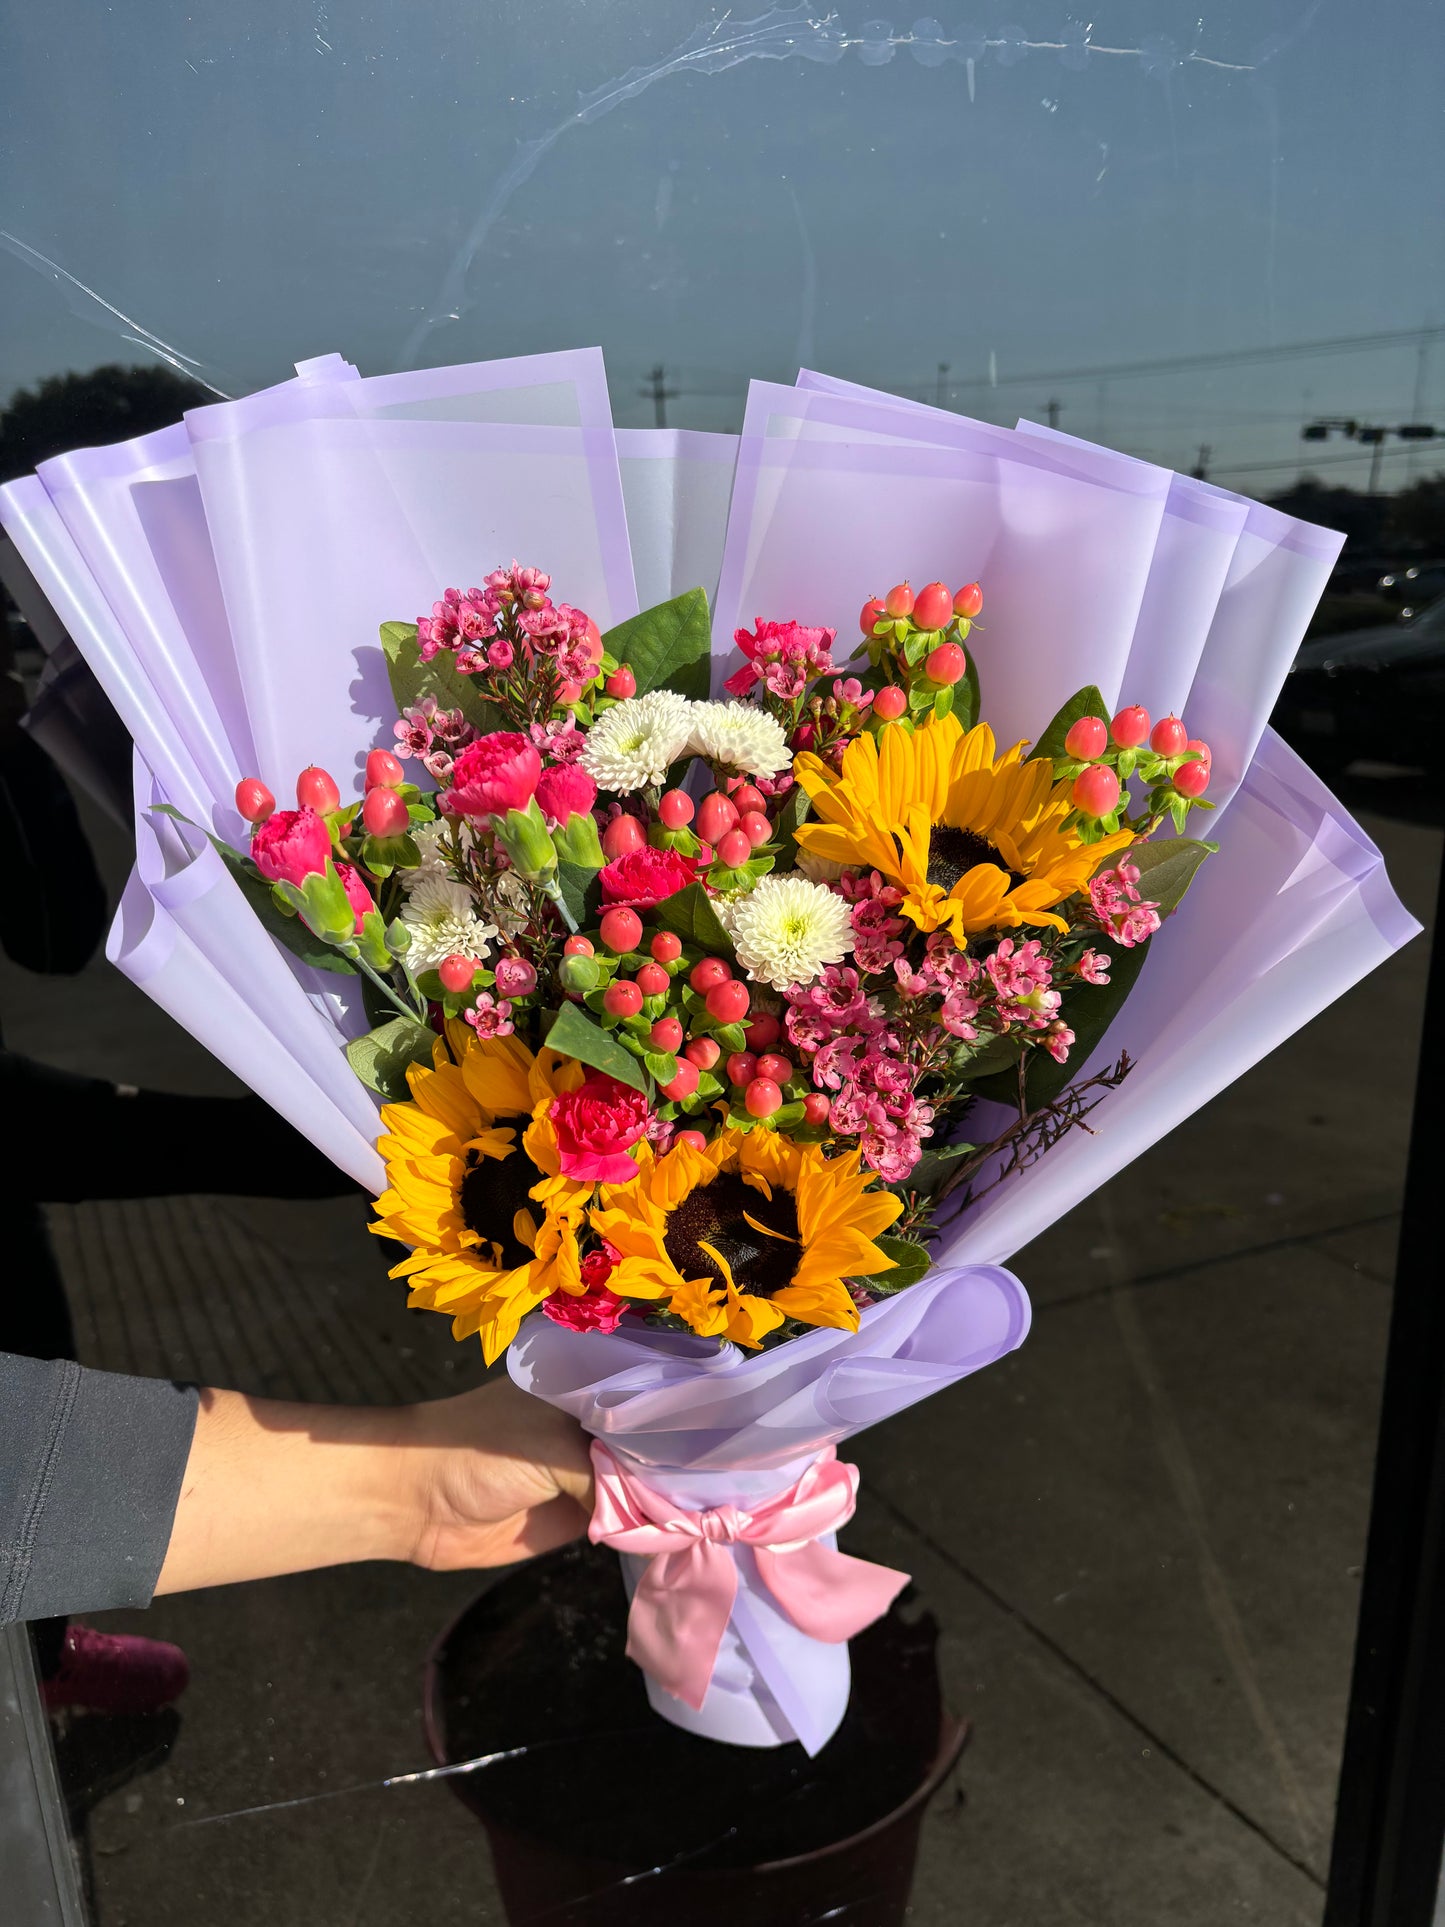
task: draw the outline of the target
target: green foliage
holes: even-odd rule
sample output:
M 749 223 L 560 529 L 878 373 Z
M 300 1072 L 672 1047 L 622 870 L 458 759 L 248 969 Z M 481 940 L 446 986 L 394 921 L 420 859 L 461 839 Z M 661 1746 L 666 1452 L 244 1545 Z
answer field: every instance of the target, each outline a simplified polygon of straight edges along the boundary
M 435 1034 L 423 1023 L 396 1015 L 372 1031 L 348 1044 L 344 1050 L 350 1066 L 362 1082 L 389 1101 L 403 1101 L 410 1095 L 405 1073 L 411 1064 L 432 1065 Z
M 898 1191 L 914 1191 L 928 1196 L 945 1180 L 960 1157 L 973 1153 L 978 1147 L 970 1142 L 958 1142 L 926 1149 L 907 1178 L 892 1188 Z
M 731 955 L 732 945 L 712 906 L 703 883 L 694 882 L 675 895 L 665 899 L 655 909 L 660 926 L 676 933 L 687 943 L 714 954 Z
M 416 868 L 420 861 L 420 852 L 414 839 L 408 833 L 396 836 L 383 838 L 367 835 L 360 845 L 360 862 L 373 876 L 382 877 L 390 875 L 394 869 Z
M 281 944 L 304 962 L 314 967 L 339 974 L 356 975 L 355 966 L 318 938 L 297 916 L 279 908 L 274 898 L 270 882 L 263 878 L 252 862 L 223 841 L 202 831 L 221 857 L 263 927 Z M 156 810 L 194 829 L 200 828 L 171 805 L 156 805 Z
M 563 903 L 576 928 L 580 929 L 597 923 L 600 908 L 601 888 L 599 870 L 564 860 L 559 863 L 554 880 Z
M 553 1049 L 604 1072 L 635 1089 L 647 1093 L 647 1077 L 637 1061 L 615 1036 L 596 1025 L 573 1003 L 564 1003 L 558 1011 L 544 1041 Z
M 966 667 L 964 676 L 954 688 L 953 712 L 962 728 L 966 731 L 975 726 L 979 719 L 981 704 L 980 680 L 976 654 L 971 648 L 965 648 Z M 965 631 L 968 626 L 965 622 L 962 626 Z
M 1109 860 L 1110 866 L 1124 860 L 1140 870 L 1139 888 L 1143 898 L 1157 903 L 1161 917 L 1168 916 L 1181 902 L 1201 864 L 1212 851 L 1212 846 L 1204 842 L 1185 838 L 1140 841 Z
M 893 1268 L 859 1279 L 874 1296 L 891 1296 L 919 1282 L 931 1267 L 933 1260 L 927 1248 L 909 1239 L 896 1238 L 884 1235 L 874 1239 L 874 1243 L 894 1262 Z
M 1111 714 L 1102 694 L 1095 686 L 1089 685 L 1076 692 L 1059 710 L 1033 746 L 1027 760 L 1046 757 L 1054 761 L 1065 760 L 1065 738 L 1073 723 L 1086 716 L 1095 716 L 1107 722 Z
M 664 687 L 696 700 L 705 700 L 710 694 L 711 654 L 711 625 L 706 593 L 699 587 L 628 619 L 607 632 L 603 641 L 607 652 L 632 668 L 639 696 Z
M 416 623 L 389 621 L 380 625 L 380 638 L 392 691 L 399 712 L 417 704 L 426 696 L 432 696 L 440 708 L 458 709 L 481 735 L 508 727 L 502 710 L 481 695 L 473 679 L 458 672 L 449 652 L 442 650 L 426 665 L 419 660 Z

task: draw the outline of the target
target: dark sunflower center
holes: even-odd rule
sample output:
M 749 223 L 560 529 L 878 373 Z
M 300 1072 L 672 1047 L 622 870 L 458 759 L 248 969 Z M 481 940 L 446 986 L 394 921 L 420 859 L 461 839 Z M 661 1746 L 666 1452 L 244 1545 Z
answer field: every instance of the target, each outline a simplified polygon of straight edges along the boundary
M 544 1176 L 520 1148 L 515 1148 L 503 1159 L 482 1156 L 475 1151 L 468 1153 L 469 1167 L 461 1182 L 459 1197 L 460 1208 L 466 1226 L 484 1240 L 495 1240 L 501 1248 L 503 1266 L 513 1269 L 529 1261 L 533 1254 L 516 1238 L 512 1225 L 517 1211 L 525 1209 L 540 1221 L 542 1208 L 528 1196 L 529 1189 Z
M 684 1278 L 710 1277 L 718 1287 L 725 1283 L 721 1270 L 701 1244 L 709 1244 L 728 1262 L 738 1291 L 769 1298 L 790 1283 L 801 1255 L 798 1222 L 793 1194 L 777 1188 L 770 1200 L 735 1173 L 718 1176 L 712 1183 L 695 1189 L 670 1213 L 664 1243 L 667 1254 Z
M 996 847 L 977 831 L 936 825 L 930 832 L 927 880 L 947 893 L 971 869 L 982 864 L 992 864 L 1004 870 L 1010 878 L 1010 889 L 1025 881 L 1024 876 L 1010 868 Z

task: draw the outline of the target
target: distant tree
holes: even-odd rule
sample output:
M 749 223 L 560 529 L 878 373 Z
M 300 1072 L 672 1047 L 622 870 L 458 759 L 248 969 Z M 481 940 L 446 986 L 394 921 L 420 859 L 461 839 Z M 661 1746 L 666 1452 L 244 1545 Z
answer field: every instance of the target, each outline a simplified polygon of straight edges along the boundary
M 1388 498 L 1369 496 L 1350 488 L 1323 483 L 1317 477 L 1305 475 L 1288 490 L 1269 497 L 1267 505 L 1299 519 L 1342 532 L 1348 538 L 1348 553 L 1379 548 L 1384 538 L 1390 503 Z
M 16 390 L 0 413 L 0 482 L 26 474 L 47 458 L 75 448 L 132 439 L 176 422 L 184 411 L 214 398 L 205 388 L 167 367 L 106 365 L 85 373 L 73 372 L 46 378 L 36 388 Z
M 1445 557 L 1445 472 L 1417 480 L 1390 498 L 1387 538 L 1402 545 L 1438 557 Z

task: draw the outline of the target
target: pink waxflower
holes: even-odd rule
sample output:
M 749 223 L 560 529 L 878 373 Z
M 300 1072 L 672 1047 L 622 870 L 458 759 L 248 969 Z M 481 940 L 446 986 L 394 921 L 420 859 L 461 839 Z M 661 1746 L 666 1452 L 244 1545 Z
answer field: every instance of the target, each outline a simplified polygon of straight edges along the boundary
M 1005 938 L 984 964 L 984 970 L 993 990 L 999 1014 L 1005 1023 L 1040 1029 L 1048 1025 L 1061 1000 L 1059 993 L 1051 988 L 1051 966 L 1038 940 L 1032 939 L 1019 946 L 1012 938 Z
M 1049 1026 L 1044 1035 L 1034 1041 L 1042 1044 L 1059 1063 L 1066 1063 L 1070 1050 L 1076 1040 L 1074 1031 L 1057 1018 Z
M 569 714 L 562 718 L 553 718 L 544 723 L 531 723 L 528 731 L 530 739 L 541 754 L 551 762 L 568 765 L 579 759 L 586 745 L 585 733 L 578 728 L 575 717 Z
M 456 758 L 452 770 L 452 785 L 442 802 L 448 814 L 478 817 L 505 814 L 508 810 L 525 810 L 536 790 L 542 772 L 541 757 L 525 735 L 497 731 L 467 746 Z
M 431 616 L 419 618 L 417 624 L 420 661 L 427 663 L 443 651 L 456 652 L 463 643 L 474 643 L 494 635 L 500 604 L 489 590 L 470 589 L 464 593 L 450 587 L 434 605 Z
M 515 650 L 513 644 L 505 638 L 497 638 L 488 644 L 486 651 L 486 666 L 495 671 L 504 672 L 511 668 L 515 660 Z
M 539 807 L 550 823 L 561 825 L 567 823 L 573 816 L 590 812 L 596 800 L 596 782 L 576 763 L 559 765 L 543 771 L 536 788 L 536 796 Z
M 429 720 L 435 741 L 444 748 L 454 753 L 474 741 L 477 733 L 460 708 L 452 709 L 436 709 Z
M 330 832 L 322 816 L 310 808 L 276 811 L 254 831 L 249 851 L 262 876 L 271 882 L 282 881 L 300 887 L 310 875 L 324 872 L 333 851 Z
M 873 700 L 873 692 L 865 689 L 857 679 L 851 677 L 844 679 L 835 679 L 832 686 L 832 692 L 835 702 L 863 709 L 871 705 Z
M 1137 887 L 1140 879 L 1139 868 L 1125 860 L 1115 867 L 1101 871 L 1089 884 L 1092 920 L 1124 947 L 1132 947 L 1147 940 L 1160 926 L 1159 905 L 1143 899 Z
M 599 1284 L 576 1296 L 564 1289 L 556 1291 L 542 1303 L 541 1309 L 544 1316 L 565 1329 L 577 1332 L 609 1333 L 615 1330 L 624 1314 L 631 1308 L 628 1300 L 613 1293 L 607 1285 Z M 583 1259 L 584 1275 L 588 1261 Z
M 555 1131 L 562 1175 L 582 1181 L 612 1184 L 628 1183 L 637 1176 L 637 1165 L 628 1152 L 646 1133 L 650 1108 L 643 1093 L 604 1073 L 594 1072 L 575 1090 L 555 1097 L 547 1112 Z
M 479 1038 L 502 1037 L 513 1035 L 512 1005 L 504 999 L 497 1002 L 487 991 L 477 997 L 473 1006 L 462 1013 L 464 1019 L 474 1030 Z
M 426 696 L 418 704 L 406 709 L 394 725 L 398 756 L 404 759 L 412 757 L 422 758 L 431 750 L 435 735 L 433 721 L 436 711 L 436 703 L 434 697 Z
M 603 902 L 639 908 L 651 907 L 685 888 L 695 879 L 698 867 L 695 861 L 674 851 L 647 846 L 627 853 L 606 864 L 599 874 Z
M 504 956 L 496 962 L 494 973 L 496 988 L 501 995 L 508 999 L 520 998 L 531 994 L 537 983 L 537 973 L 535 967 L 528 959 L 514 956 Z
M 1085 982 L 1095 985 L 1103 985 L 1109 982 L 1109 965 L 1111 960 L 1107 955 L 1088 948 L 1078 959 L 1073 967 L 1075 974 Z
M 940 1022 L 949 1033 L 963 1041 L 975 1042 L 979 1033 L 974 1021 L 981 1008 L 981 1002 L 964 989 L 956 988 L 945 997 L 939 1011 Z
M 774 622 L 758 619 L 753 631 L 737 630 L 733 639 L 747 660 L 724 684 L 729 694 L 745 696 L 760 680 L 773 694 L 790 701 L 802 693 L 809 682 L 833 669 L 831 650 L 837 631 L 830 628 L 810 628 L 795 622 Z

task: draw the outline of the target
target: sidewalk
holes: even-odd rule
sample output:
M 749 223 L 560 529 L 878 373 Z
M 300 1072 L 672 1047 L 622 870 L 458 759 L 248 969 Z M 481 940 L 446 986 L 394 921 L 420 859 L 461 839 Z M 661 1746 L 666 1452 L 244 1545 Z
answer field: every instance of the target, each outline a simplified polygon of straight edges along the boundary
M 927 1818 L 913 1913 L 921 1927 L 1210 1927 L 1233 1920 L 1308 1927 L 1319 1921 L 1368 1501 L 1377 1404 L 1426 955 L 1418 942 L 1013 1261 L 1035 1300 L 1036 1326 L 1021 1353 L 858 1441 L 866 1494 L 851 1544 L 912 1572 L 941 1620 L 948 1698 L 975 1726 L 958 1778 L 966 1804 L 944 1792 Z M 241 1927 L 384 1927 L 501 1921 L 480 1831 L 442 1786 L 369 1792 L 194 1828 L 177 1823 L 360 1784 L 426 1764 L 417 1715 L 421 1663 L 432 1637 L 477 1587 L 474 1578 L 368 1566 L 161 1602 L 148 1614 L 109 1618 L 184 1643 L 195 1672 L 169 1759 L 100 1803 L 89 1826 L 96 1918 L 102 1927 L 178 1927 L 217 1917 Z M 282 1396 L 381 1401 L 437 1394 L 481 1377 L 477 1350 L 453 1345 L 444 1319 L 406 1312 L 365 1229 L 364 1202 L 163 1199 L 52 1212 L 86 1363 L 201 1378 Z M 59 1063 L 177 1089 L 228 1089 L 224 1074 L 102 963 L 75 984 L 0 973 L 7 1042 Z M 1371 819 L 1398 890 L 1418 916 L 1430 907 L 1439 831 Z

